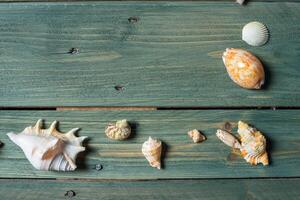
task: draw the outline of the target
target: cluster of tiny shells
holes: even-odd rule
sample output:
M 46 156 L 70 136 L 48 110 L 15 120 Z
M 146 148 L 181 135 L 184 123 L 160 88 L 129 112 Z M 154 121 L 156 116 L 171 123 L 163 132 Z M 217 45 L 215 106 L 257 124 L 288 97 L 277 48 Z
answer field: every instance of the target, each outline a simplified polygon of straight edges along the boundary
M 238 124 L 238 134 L 241 136 L 240 141 L 235 137 L 233 135 L 226 131 L 218 129 L 216 134 L 219 139 L 227 145 L 233 148 L 236 148 L 240 150 L 241 154 L 241 155 L 246 161 L 252 165 L 256 165 L 261 162 L 264 166 L 269 164 L 267 151 L 266 150 L 266 140 L 262 133 L 256 130 L 256 129 L 241 121 L 239 121 Z

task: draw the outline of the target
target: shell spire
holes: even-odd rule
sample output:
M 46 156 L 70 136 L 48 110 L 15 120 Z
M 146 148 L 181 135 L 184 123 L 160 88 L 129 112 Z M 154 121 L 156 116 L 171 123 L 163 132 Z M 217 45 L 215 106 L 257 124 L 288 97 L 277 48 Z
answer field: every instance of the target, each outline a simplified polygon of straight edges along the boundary
M 56 129 L 57 121 L 54 121 L 48 129 L 42 129 L 42 121 L 40 118 L 34 126 L 26 127 L 21 133 L 17 134 L 11 132 L 7 134 L 10 139 L 23 150 L 24 153 L 27 158 L 34 167 L 39 170 L 43 170 L 68 171 L 74 171 L 77 167 L 75 161 L 78 153 L 84 151 L 85 147 L 82 146 L 82 142 L 88 137 L 77 137 L 73 134 L 79 129 L 77 128 L 71 130 L 65 134 L 60 132 Z
M 162 143 L 161 141 L 156 139 L 152 139 L 150 136 L 149 139 L 143 143 L 142 150 L 142 152 L 148 161 L 150 165 L 150 166 L 154 167 L 158 169 L 161 169 L 161 157 L 162 147 Z

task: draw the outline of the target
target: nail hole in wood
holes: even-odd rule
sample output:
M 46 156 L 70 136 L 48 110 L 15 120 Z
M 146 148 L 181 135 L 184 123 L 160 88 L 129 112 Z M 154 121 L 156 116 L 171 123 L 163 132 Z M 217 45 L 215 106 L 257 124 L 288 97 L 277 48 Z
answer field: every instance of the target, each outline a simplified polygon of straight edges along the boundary
M 96 164 L 95 168 L 98 172 L 99 171 L 103 169 L 103 166 L 100 164 Z
M 77 195 L 76 194 L 73 190 L 72 190 L 70 190 L 66 192 L 65 195 L 66 197 L 71 198 Z
M 114 90 L 121 91 L 125 89 L 125 87 L 121 85 L 116 85 L 114 88 L 116 89 Z
M 139 20 L 139 18 L 135 16 L 131 16 L 133 17 L 129 17 L 128 20 L 130 23 L 137 23 Z
M 72 48 L 67 52 L 70 54 L 78 54 L 79 53 L 79 49 L 77 48 Z

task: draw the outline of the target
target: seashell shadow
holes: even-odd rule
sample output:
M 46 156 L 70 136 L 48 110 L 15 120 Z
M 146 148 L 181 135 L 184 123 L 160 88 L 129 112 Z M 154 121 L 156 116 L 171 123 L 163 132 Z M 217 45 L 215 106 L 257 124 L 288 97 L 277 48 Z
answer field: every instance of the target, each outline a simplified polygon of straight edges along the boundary
M 268 153 L 269 166 L 270 165 L 272 165 L 272 154 L 275 144 L 274 146 L 275 142 L 276 141 L 274 141 L 269 137 L 265 135 L 267 134 L 264 134 L 264 135 L 266 139 L 266 150 Z
M 89 138 L 88 138 L 86 139 L 82 142 L 82 145 L 86 148 L 85 151 L 79 153 L 77 156 L 76 162 L 77 166 L 77 170 L 83 170 L 88 169 L 88 165 L 87 167 L 85 160 L 86 162 L 86 159 L 90 153 L 95 152 L 97 151 L 95 149 L 90 147 L 89 145 L 88 147 L 88 144 L 91 139 Z
M 127 140 L 131 140 L 131 139 L 135 138 L 137 131 L 137 129 L 139 125 L 138 123 L 134 121 L 131 121 L 127 123 L 130 125 L 131 129 L 131 133 L 127 139 Z
M 272 80 L 272 76 L 269 65 L 268 66 L 268 62 L 267 64 L 263 59 L 259 58 L 264 67 L 265 75 L 265 83 L 262 85 L 261 90 L 268 90 L 270 87 Z
M 162 145 L 161 160 L 161 169 L 164 169 L 165 167 L 165 159 L 167 156 L 168 151 L 169 147 L 169 145 L 168 145 L 164 142 L 162 140 Z

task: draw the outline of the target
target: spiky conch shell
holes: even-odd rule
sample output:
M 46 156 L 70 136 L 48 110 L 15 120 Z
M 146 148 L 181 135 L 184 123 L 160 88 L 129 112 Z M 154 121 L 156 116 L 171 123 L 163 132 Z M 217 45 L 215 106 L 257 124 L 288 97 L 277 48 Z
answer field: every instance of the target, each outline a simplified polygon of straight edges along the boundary
M 193 141 L 195 143 L 204 142 L 202 141 L 206 140 L 206 137 L 202 134 L 196 129 L 190 131 L 189 130 L 188 135 Z
M 161 169 L 161 158 L 162 146 L 162 142 L 156 139 L 152 139 L 150 136 L 149 139 L 143 143 L 142 150 L 142 152 L 148 161 L 150 165 L 150 166 L 154 167 L 158 169 Z
M 7 134 L 10 139 L 22 149 L 25 155 L 30 162 L 36 169 L 40 170 L 44 170 L 51 171 L 49 170 L 62 171 L 74 171 L 77 167 L 75 163 L 76 159 L 78 153 L 83 151 L 86 149 L 82 145 L 82 141 L 88 137 L 77 137 L 73 134 L 79 129 L 75 128 L 64 134 L 56 130 L 57 121 L 54 121 L 48 129 L 42 129 L 42 121 L 41 119 L 37 121 L 36 126 L 30 126 L 25 128 L 21 133 L 17 134 L 11 132 Z
M 126 119 L 125 119 L 117 121 L 114 125 L 113 123 L 108 124 L 108 125 L 105 130 L 105 134 L 111 139 L 120 140 L 124 140 L 128 138 L 130 136 L 131 132 L 131 128 L 129 124 Z
M 264 83 L 265 79 L 265 75 L 264 68 L 260 60 L 255 56 L 251 53 L 243 49 L 227 48 L 225 52 L 223 54 L 222 58 L 228 74 L 231 79 L 237 84 L 242 87 L 248 89 L 260 89 L 261 87 Z
M 248 162 L 253 165 L 257 165 L 258 163 L 262 163 L 263 165 L 267 165 L 269 164 L 268 157 L 266 149 L 266 140 L 262 133 L 256 130 L 256 129 L 241 121 L 239 121 L 238 124 L 238 132 L 241 137 L 241 147 L 240 149 L 242 157 Z

